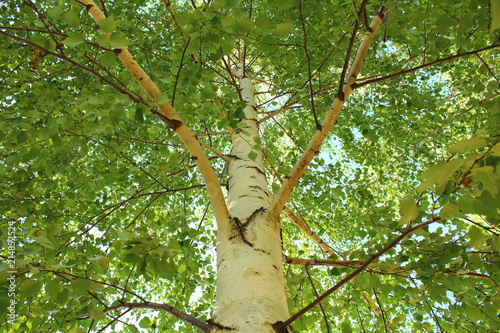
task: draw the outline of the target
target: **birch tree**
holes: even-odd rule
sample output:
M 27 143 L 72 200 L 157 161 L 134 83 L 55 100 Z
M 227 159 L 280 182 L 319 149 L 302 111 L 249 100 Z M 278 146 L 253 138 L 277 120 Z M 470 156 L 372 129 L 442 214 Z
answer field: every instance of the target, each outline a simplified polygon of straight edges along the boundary
M 0 273 L 1 331 L 8 332 L 494 332 L 499 330 L 500 177 L 499 172 L 499 5 L 494 1 L 342 1 L 280 0 L 98 1 L 14 1 L 2 1 L 0 34 L 2 86 L 0 130 L 2 159 L 1 205 L 2 261 Z

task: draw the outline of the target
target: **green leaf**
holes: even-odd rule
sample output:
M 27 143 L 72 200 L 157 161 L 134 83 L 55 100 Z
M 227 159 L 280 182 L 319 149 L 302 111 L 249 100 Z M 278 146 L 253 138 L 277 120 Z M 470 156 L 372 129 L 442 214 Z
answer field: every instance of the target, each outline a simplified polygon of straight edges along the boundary
M 269 30 L 271 26 L 271 22 L 267 15 L 263 14 L 259 14 L 256 19 L 255 22 L 256 27 L 263 30 Z
M 294 24 L 290 22 L 287 22 L 283 23 L 277 24 L 276 29 L 276 34 L 278 38 L 284 38 L 288 36 L 293 30 L 294 28 Z
M 227 0 L 213 0 L 210 5 L 212 10 L 216 11 L 225 6 L 226 6 Z
M 466 216 L 459 209 L 458 205 L 454 203 L 449 203 L 442 207 L 442 208 L 439 214 L 440 217 L 445 220 L 448 219 L 455 217 L 465 218 Z
M 479 228 L 475 226 L 471 226 L 469 229 L 468 234 L 467 232 L 469 239 L 469 245 L 477 249 L 481 247 L 483 245 L 484 241 L 484 236 L 483 232 Z
M 42 284 L 38 281 L 33 280 L 29 279 L 26 279 L 19 285 L 20 295 L 23 299 L 35 296 L 38 294 L 42 287 Z
M 62 6 L 53 6 L 47 10 L 47 15 L 52 19 L 56 20 L 60 18 L 63 15 L 64 11 L 64 7 Z
M 234 17 L 230 16 L 227 16 L 223 18 L 221 22 L 223 24 L 221 25 L 225 27 L 229 26 L 233 26 L 235 22 Z
M 250 160 L 255 161 L 257 159 L 258 155 L 255 151 L 253 151 L 253 150 L 249 152 L 247 156 Z
M 156 93 L 154 97 L 155 97 L 156 103 L 159 104 L 167 103 L 169 102 L 169 98 L 165 93 L 159 92 L 161 93 Z
M 151 326 L 151 319 L 150 321 L 149 317 L 143 317 L 139 323 L 139 326 L 144 329 L 149 329 Z
M 177 272 L 180 276 L 181 275 L 185 273 L 187 268 L 188 267 L 184 265 L 180 265 L 179 267 L 178 265 Z
M 78 294 L 85 294 L 89 289 L 92 283 L 92 282 L 86 279 L 77 279 L 72 281 L 71 286 L 74 292 L 75 292 Z
M 246 17 L 238 17 L 237 22 L 237 24 L 241 31 L 245 32 L 251 29 L 253 24 L 253 22 Z
M 100 309 L 100 307 L 96 305 L 93 305 L 89 310 L 89 314 L 92 319 L 97 320 L 101 320 L 105 318 L 105 315 L 102 309 Z
M 27 131 L 20 131 L 18 135 L 17 136 L 17 142 L 20 143 L 18 144 L 23 143 L 27 141 L 29 137 Z
M 500 252 L 500 235 L 497 235 L 492 237 L 493 240 L 492 241 L 493 248 L 498 252 Z
M 452 174 L 456 172 L 464 163 L 464 160 L 457 158 L 445 163 L 441 161 L 427 171 L 422 174 L 419 178 L 423 179 L 422 183 L 415 189 L 420 192 L 423 192 L 427 189 L 433 185 L 435 185 L 438 187 L 446 184 L 452 178 Z
M 234 118 L 239 119 L 245 119 L 246 117 L 244 111 L 244 107 L 239 107 L 235 110 L 234 117 Z
M 102 47 L 110 47 L 110 42 L 109 38 L 105 35 L 99 35 L 98 37 L 97 35 L 95 39 L 97 44 Z M 110 52 L 108 51 L 104 53 L 106 54 Z M 116 57 L 114 54 L 113 55 Z
M 143 122 L 144 124 L 144 117 L 143 113 L 142 108 L 137 108 L 135 109 L 134 118 L 135 120 L 142 124 Z
M 498 193 L 498 185 L 500 185 L 498 181 L 498 176 L 495 172 L 494 166 L 485 166 L 483 167 L 475 168 L 471 170 L 471 178 L 477 182 L 481 182 L 482 186 L 486 189 L 492 194 L 495 195 Z
M 62 17 L 63 22 L 67 23 L 69 25 L 74 28 L 76 28 L 80 26 L 81 22 L 80 23 L 80 18 L 77 11 L 73 10 L 70 10 L 63 14 Z
M 68 288 L 64 288 L 61 292 L 59 292 L 56 299 L 58 303 L 63 304 L 67 303 L 68 300 L 70 295 L 70 292 Z
M 73 32 L 69 34 L 67 38 L 63 40 L 63 43 L 69 47 L 72 48 L 84 43 L 84 38 L 81 34 L 76 32 Z
M 343 323 L 342 321 L 341 328 L 341 332 L 344 333 L 352 333 L 352 328 L 349 322 L 345 321 Z
M 131 43 L 126 37 L 124 33 L 120 32 L 113 32 L 110 37 L 109 39 L 110 43 L 113 47 L 124 47 L 131 44 Z
M 110 66 L 114 65 L 117 61 L 117 57 L 116 56 L 113 52 L 109 51 L 105 51 L 107 52 L 104 52 L 100 59 L 101 64 L 105 66 Z
M 117 23 L 114 19 L 113 15 L 111 15 L 106 18 L 99 21 L 98 23 L 101 29 L 105 32 L 112 32 L 116 30 Z
M 47 237 L 43 236 L 40 236 L 32 238 L 36 241 L 36 242 L 40 244 L 44 247 L 50 249 L 55 249 L 54 245 L 53 244 Z
M 409 223 L 417 218 L 419 214 L 419 210 L 417 205 L 416 202 L 411 195 L 409 195 L 401 202 L 399 211 L 401 216 L 398 226 L 402 226 Z

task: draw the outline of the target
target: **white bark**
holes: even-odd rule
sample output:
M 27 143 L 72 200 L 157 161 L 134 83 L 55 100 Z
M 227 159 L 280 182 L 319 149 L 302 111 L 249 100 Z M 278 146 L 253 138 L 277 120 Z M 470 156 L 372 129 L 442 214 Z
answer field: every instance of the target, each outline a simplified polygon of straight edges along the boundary
M 262 154 L 258 146 L 259 131 L 256 116 L 255 103 L 251 79 L 244 76 L 243 70 L 240 66 L 236 73 L 239 80 L 241 96 L 247 105 L 244 111 L 246 119 L 241 120 L 239 129 L 232 134 L 231 160 L 228 171 L 229 175 L 228 207 L 231 218 L 232 229 L 230 234 L 218 233 L 217 254 L 218 260 L 216 305 L 212 320 L 213 332 L 222 332 L 229 327 L 234 332 L 275 332 L 271 325 L 278 321 L 285 321 L 289 316 L 286 300 L 285 283 L 283 276 L 281 242 L 279 220 L 269 218 L 267 212 L 270 202 L 270 198 L 262 160 Z

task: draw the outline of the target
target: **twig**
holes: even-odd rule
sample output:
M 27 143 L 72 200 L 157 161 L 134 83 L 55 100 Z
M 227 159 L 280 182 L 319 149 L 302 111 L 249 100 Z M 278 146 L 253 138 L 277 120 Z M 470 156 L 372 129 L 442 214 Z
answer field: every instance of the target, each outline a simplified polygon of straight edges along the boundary
M 476 50 L 438 59 L 434 61 L 406 70 L 395 73 L 385 76 L 353 84 L 353 89 L 355 89 L 366 85 L 385 80 L 413 72 L 443 62 L 458 58 L 476 54 L 487 50 L 496 48 L 500 47 L 500 44 L 494 44 L 487 47 Z
M 41 272 L 46 272 L 51 273 L 58 276 L 62 278 L 68 279 L 70 281 L 72 280 L 67 277 L 72 277 L 72 278 L 90 281 L 99 284 L 103 285 L 119 290 L 123 292 L 134 296 L 138 298 L 142 301 L 146 302 L 146 300 L 137 294 L 124 288 L 105 282 L 100 281 L 86 277 L 83 277 L 75 275 L 70 273 L 59 271 L 47 269 L 40 269 Z
M 308 279 L 316 297 L 320 296 L 319 295 L 317 290 L 313 282 L 313 280 L 310 274 L 308 265 L 307 267 L 306 265 L 305 269 Z M 329 333 L 330 331 L 330 327 L 329 325 L 327 316 L 323 307 L 322 304 L 319 304 L 323 317 L 325 323 L 326 329 L 327 332 Z
M 147 105 L 142 98 L 139 98 L 132 93 L 120 87 L 114 83 L 105 78 L 97 72 L 74 61 L 61 54 L 49 51 L 49 50 L 30 41 L 17 36 L 13 35 L 0 31 L 0 35 L 2 35 L 25 44 L 42 51 L 48 55 L 50 55 L 67 62 L 77 68 L 87 72 L 95 76 L 103 82 L 108 85 L 120 92 L 127 95 L 135 102 Z

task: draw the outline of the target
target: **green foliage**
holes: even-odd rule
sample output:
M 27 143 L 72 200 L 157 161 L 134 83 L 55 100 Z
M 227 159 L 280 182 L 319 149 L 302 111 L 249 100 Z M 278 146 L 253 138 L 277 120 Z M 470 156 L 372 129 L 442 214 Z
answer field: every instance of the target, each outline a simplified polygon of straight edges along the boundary
M 0 234 L 3 252 L 0 267 L 0 330 L 7 332 L 79 332 L 96 331 L 111 323 L 107 330 L 126 332 L 193 331 L 170 314 L 144 310 L 128 312 L 121 322 L 113 321 L 103 308 L 126 302 L 150 301 L 170 304 L 201 319 L 210 318 L 215 290 L 215 228 L 204 185 L 189 154 L 170 128 L 152 114 L 150 106 L 136 102 L 107 84 L 104 79 L 151 102 L 116 59 L 112 47 L 127 47 L 162 91 L 154 97 L 160 103 L 173 102 L 185 123 L 206 143 L 230 155 L 228 129 L 237 130 L 245 116 L 231 70 L 238 57 L 245 58 L 246 73 L 254 81 L 260 119 L 262 136 L 256 147 L 264 151 L 270 188 L 274 194 L 306 146 L 334 99 L 361 1 L 302 1 L 302 14 L 294 1 L 281 0 L 243 1 L 173 1 L 175 21 L 160 1 L 105 1 L 108 18 L 97 25 L 79 2 L 47 1 L 30 6 L 14 0 L 1 2 L 0 31 L 35 44 L 30 46 L 1 34 L 0 39 L 1 97 L 0 140 Z M 296 330 L 306 332 L 404 332 L 494 332 L 499 330 L 500 172 L 500 118 L 497 1 L 445 1 L 388 1 L 391 11 L 377 34 L 357 83 L 374 81 L 357 89 L 347 102 L 331 134 L 294 191 L 292 199 L 311 228 L 334 249 L 334 260 L 364 260 L 382 249 L 408 227 L 437 217 L 441 220 L 417 231 L 327 300 L 293 324 Z M 302 266 L 285 266 L 291 314 L 296 312 L 353 270 L 349 267 L 310 267 L 311 282 Z M 283 216 L 283 248 L 289 256 L 325 258 L 318 246 Z M 15 270 L 16 323 L 8 323 L 9 279 Z M 493 45 L 498 47 L 433 64 L 402 75 L 386 76 Z M 213 158 L 213 166 L 224 185 L 228 181 L 224 162 Z M 15 233 L 15 266 L 10 268 L 8 237 Z M 378 11 L 380 3 L 370 1 L 365 9 L 368 19 Z M 34 46 L 62 55 L 57 59 Z M 364 33 L 354 39 L 354 53 Z M 64 57 L 86 67 L 82 71 Z

